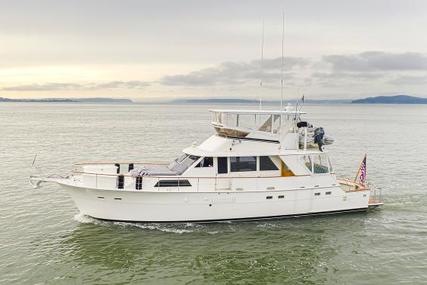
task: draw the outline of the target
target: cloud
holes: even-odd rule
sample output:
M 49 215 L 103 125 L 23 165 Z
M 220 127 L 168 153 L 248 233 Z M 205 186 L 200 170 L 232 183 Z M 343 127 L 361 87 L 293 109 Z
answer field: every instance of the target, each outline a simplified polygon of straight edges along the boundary
M 280 80 L 281 58 L 276 58 L 272 59 L 266 59 L 262 62 L 262 66 L 260 60 L 255 60 L 248 62 L 225 62 L 217 66 L 198 70 L 185 74 L 173 75 L 165 76 L 160 80 L 160 84 L 168 86 L 201 86 L 224 85 L 242 84 L 251 81 L 257 81 L 262 80 L 267 82 L 278 81 Z M 287 71 L 284 77 L 288 80 L 293 77 L 293 70 L 308 65 L 307 59 L 290 57 L 285 59 L 284 64 L 284 69 Z
M 329 90 L 334 91 L 340 89 L 346 92 L 350 89 L 355 90 L 390 90 L 398 86 L 402 88 L 427 85 L 427 55 L 412 52 L 402 53 L 391 53 L 376 51 L 369 51 L 357 54 L 326 55 L 319 58 L 286 57 L 284 63 L 284 82 L 286 87 L 309 88 L 313 90 L 325 92 Z M 265 58 L 262 63 L 258 60 L 239 62 L 226 62 L 210 67 L 195 70 L 189 73 L 166 75 L 155 81 L 114 81 L 81 83 L 77 82 L 25 84 L 0 88 L 0 91 L 75 91 L 141 89 L 154 85 L 165 90 L 169 87 L 181 87 L 194 88 L 215 86 L 224 90 L 247 91 L 262 81 L 266 90 L 279 88 L 281 75 L 282 58 Z
M 311 76 L 314 78 L 324 80 L 342 80 L 346 79 L 365 80 L 372 80 L 381 78 L 385 77 L 383 73 L 376 73 L 356 72 L 313 72 Z
M 426 75 L 418 76 L 403 76 L 392 79 L 388 81 L 389 84 L 396 85 L 401 85 L 405 86 L 410 85 L 426 85 L 427 83 L 427 73 Z
M 1 88 L 0 91 L 67 91 L 90 90 L 115 89 L 140 89 L 149 86 L 150 84 L 149 82 L 139 81 L 109 81 L 111 82 L 97 83 L 82 83 L 84 84 L 76 83 L 53 83 L 33 84 L 19 85 Z
M 365 72 L 388 71 L 397 71 L 420 70 L 427 70 L 427 56 L 419 53 L 410 52 L 404 53 L 390 53 L 378 51 L 369 51 L 364 53 L 345 55 L 328 55 L 323 57 L 323 61 L 332 65 L 332 69 L 336 71 Z

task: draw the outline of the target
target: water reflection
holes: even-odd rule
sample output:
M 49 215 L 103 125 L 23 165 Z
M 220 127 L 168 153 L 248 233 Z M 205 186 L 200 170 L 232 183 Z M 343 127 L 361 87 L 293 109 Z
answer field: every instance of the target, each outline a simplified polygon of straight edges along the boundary
M 329 262 L 336 254 L 337 248 L 335 242 L 345 230 L 341 224 L 345 224 L 353 230 L 360 231 L 364 228 L 363 214 L 335 217 L 305 218 L 264 222 L 228 223 L 204 225 L 194 224 L 163 225 L 155 224 L 135 224 L 99 222 L 80 224 L 68 235 L 64 237 L 62 244 L 63 256 L 77 263 L 95 268 L 98 273 L 104 271 L 120 273 L 129 279 L 150 280 L 154 278 L 170 281 L 177 280 L 187 283 L 212 282 L 248 283 L 271 282 L 283 282 L 313 284 L 325 283 L 334 269 Z

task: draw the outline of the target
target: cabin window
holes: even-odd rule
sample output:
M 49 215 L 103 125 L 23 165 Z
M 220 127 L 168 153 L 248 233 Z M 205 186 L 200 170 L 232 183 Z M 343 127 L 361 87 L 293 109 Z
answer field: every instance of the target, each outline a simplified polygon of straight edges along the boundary
M 119 189 L 123 189 L 124 187 L 124 176 L 122 175 L 118 175 L 117 178 L 117 188 Z
M 156 187 L 191 187 L 191 185 L 189 181 L 187 180 L 160 180 L 153 186 Z
M 194 162 L 198 160 L 201 157 L 185 154 L 180 157 L 176 159 L 172 162 L 169 164 L 168 168 L 172 171 L 176 172 L 177 174 L 181 174 L 185 172 L 190 166 L 194 164 Z
M 269 200 L 273 198 L 272 196 L 266 196 L 266 199 Z
M 244 157 L 230 157 L 230 168 L 231 172 L 241 172 L 252 171 L 256 171 L 257 167 L 256 166 L 256 157 L 254 156 L 246 156 Z
M 315 196 L 320 196 L 321 193 L 319 192 L 314 193 Z
M 281 176 L 287 177 L 290 176 L 295 176 L 295 174 L 293 172 L 287 165 L 284 161 L 281 161 Z
M 213 157 L 203 157 L 201 161 L 195 166 L 197 167 L 213 167 Z
M 279 194 L 278 199 L 284 199 L 284 195 L 280 195 Z
M 218 162 L 218 174 L 224 174 L 228 173 L 228 170 L 227 157 L 219 157 L 217 158 Z
M 119 174 L 120 172 L 120 164 L 115 164 L 116 169 L 116 173 Z
M 278 170 L 278 168 L 275 164 L 271 159 L 269 156 L 260 156 L 260 170 L 263 171 L 274 170 Z
M 301 158 L 303 158 L 303 162 L 310 172 L 312 172 L 312 160 L 310 156 L 306 155 L 305 155 Z
M 135 188 L 136 190 L 140 190 L 142 189 L 142 185 L 143 177 L 141 176 L 139 176 L 135 178 Z
M 314 155 L 313 158 L 313 173 L 327 173 L 329 172 L 328 168 L 329 166 L 329 162 L 327 156 L 323 155 Z

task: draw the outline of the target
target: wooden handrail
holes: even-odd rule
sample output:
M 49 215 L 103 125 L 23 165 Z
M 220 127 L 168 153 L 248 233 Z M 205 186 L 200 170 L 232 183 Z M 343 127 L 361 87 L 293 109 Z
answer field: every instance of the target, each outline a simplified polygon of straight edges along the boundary
M 356 191 L 366 190 L 370 189 L 369 188 L 362 184 L 352 181 L 348 179 L 337 179 L 337 181 L 340 185 L 341 184 L 348 186 L 352 186 L 356 188 L 357 187 Z

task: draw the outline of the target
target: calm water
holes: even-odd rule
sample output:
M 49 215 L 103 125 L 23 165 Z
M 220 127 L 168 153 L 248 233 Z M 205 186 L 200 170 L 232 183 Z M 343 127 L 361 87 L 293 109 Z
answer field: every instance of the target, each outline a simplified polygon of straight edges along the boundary
M 427 106 L 306 106 L 307 118 L 319 123 L 336 139 L 336 144 L 329 147 L 336 171 L 344 176 L 353 177 L 364 152 L 368 152 L 368 178 L 383 191 L 386 205 L 380 210 L 362 214 L 243 223 L 161 225 L 100 222 L 80 215 L 67 194 L 56 185 L 48 185 L 34 191 L 27 182 L 34 154 L 38 154 L 37 164 L 47 173 L 65 173 L 71 169 L 73 163 L 84 160 L 169 160 L 179 154 L 182 148 L 208 137 L 212 132 L 209 122 L 208 106 L 143 106 L 24 104 L 11 104 L 1 103 L 0 108 L 0 155 L 1 167 L 0 192 L 0 284 L 11 284 L 249 284 L 275 283 L 281 284 L 425 284 L 427 280 L 427 150 Z

